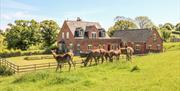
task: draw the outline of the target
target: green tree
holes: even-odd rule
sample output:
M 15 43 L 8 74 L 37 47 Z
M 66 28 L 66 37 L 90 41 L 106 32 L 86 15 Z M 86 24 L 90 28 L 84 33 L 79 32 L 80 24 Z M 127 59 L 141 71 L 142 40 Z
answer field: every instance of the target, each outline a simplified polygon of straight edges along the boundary
M 121 21 L 116 21 L 114 25 L 115 26 L 110 27 L 108 31 L 109 36 L 112 36 L 115 31 L 118 30 L 122 30 L 135 29 L 137 28 L 136 24 L 135 24 L 132 22 L 125 20 L 119 20 Z
M 177 23 L 175 27 L 176 31 L 180 31 L 180 23 Z
M 135 18 L 135 20 L 137 23 L 140 29 L 148 28 L 152 28 L 154 25 L 150 19 L 146 16 L 139 16 Z
M 168 30 L 173 30 L 174 28 L 174 26 L 170 23 L 165 23 L 162 27 L 162 28 L 166 28 Z
M 167 42 L 168 40 L 171 36 L 171 31 L 167 30 L 166 28 L 162 28 L 160 29 L 161 33 L 161 36 L 164 41 Z
M 40 23 L 41 27 L 41 31 L 43 40 L 43 43 L 45 47 L 49 47 L 56 42 L 57 35 L 59 28 L 58 24 L 54 21 L 52 20 L 45 20 Z
M 41 42 L 41 37 L 40 30 L 39 32 L 40 27 L 39 23 L 34 20 L 28 21 L 30 20 L 17 20 L 16 19 L 15 24 L 7 24 L 11 27 L 8 29 L 7 28 L 6 38 L 5 40 L 7 41 L 7 45 L 10 50 L 12 48 L 15 49 L 27 50 L 30 46 L 35 45 Z

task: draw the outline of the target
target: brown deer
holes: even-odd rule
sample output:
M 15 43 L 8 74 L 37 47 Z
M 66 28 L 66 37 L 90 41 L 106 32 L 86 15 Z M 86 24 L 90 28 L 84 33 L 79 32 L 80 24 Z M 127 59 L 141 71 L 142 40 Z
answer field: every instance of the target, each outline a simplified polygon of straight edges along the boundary
M 57 55 L 55 51 L 56 50 L 51 50 L 52 54 L 56 60 L 57 62 L 57 64 L 56 73 L 57 71 L 60 67 L 60 72 L 61 70 L 61 69 L 64 63 L 68 63 L 69 67 L 69 72 L 71 68 L 71 64 L 73 64 L 75 70 L 75 63 L 73 61 L 73 53 L 69 52 L 65 54 L 61 55 Z
M 89 61 L 91 66 L 91 64 L 93 59 L 94 59 L 96 66 L 98 64 L 100 59 L 101 59 L 102 62 L 101 63 L 105 62 L 104 61 L 104 55 L 106 51 L 103 49 L 97 49 L 93 50 L 90 51 L 92 52 L 89 52 L 88 56 L 87 54 L 87 58 L 81 63 L 84 63 L 84 66 L 88 66 L 87 65 Z
M 119 48 L 121 49 L 121 53 L 126 55 L 126 60 L 128 61 L 132 59 L 132 56 L 134 52 L 134 49 L 131 47 L 127 47 L 127 46 L 124 48 Z

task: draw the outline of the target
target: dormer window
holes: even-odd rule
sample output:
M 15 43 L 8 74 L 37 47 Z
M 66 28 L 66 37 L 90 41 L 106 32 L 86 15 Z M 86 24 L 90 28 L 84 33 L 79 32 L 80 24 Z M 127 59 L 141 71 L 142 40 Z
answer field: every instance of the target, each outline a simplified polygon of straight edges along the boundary
M 99 37 L 105 37 L 105 30 L 104 29 L 100 29 L 99 32 Z
M 96 37 L 96 32 L 92 32 L 92 38 L 95 39 Z
M 78 27 L 77 29 L 76 27 L 75 34 L 74 36 L 77 37 L 83 37 L 84 33 L 84 30 L 80 27 Z

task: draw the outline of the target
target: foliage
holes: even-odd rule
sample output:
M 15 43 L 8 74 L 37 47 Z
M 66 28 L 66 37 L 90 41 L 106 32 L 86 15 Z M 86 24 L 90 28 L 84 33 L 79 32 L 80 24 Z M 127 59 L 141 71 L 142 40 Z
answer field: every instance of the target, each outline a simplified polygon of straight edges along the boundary
M 6 38 L 5 40 L 7 41 L 7 45 L 9 49 L 14 48 L 12 49 L 16 49 L 27 50 L 31 45 L 35 45 L 39 43 L 40 41 L 41 43 L 41 35 L 39 30 L 40 26 L 39 23 L 34 20 L 28 21 L 30 20 L 16 20 L 14 26 L 13 24 L 9 24 L 10 28 L 10 29 L 5 30 L 7 31 Z
M 180 23 L 177 23 L 175 27 L 176 29 L 176 31 L 180 31 Z
M 110 27 L 108 31 L 109 36 L 112 36 L 113 33 L 118 30 L 123 30 L 132 29 L 136 29 L 137 28 L 136 24 L 135 24 L 132 22 L 125 20 L 119 20 L 121 21 L 116 21 L 114 25 L 115 26 Z
M 25 56 L 32 55 L 37 55 L 41 54 L 45 54 L 47 53 L 43 50 L 32 50 L 26 51 L 16 50 L 12 50 L 14 49 L 9 50 L 5 49 L 7 50 L 0 51 L 0 57 L 14 57 L 19 56 L 23 56 L 27 55 Z
M 180 50 L 180 43 L 178 42 L 173 42 L 175 43 L 170 42 L 168 43 L 163 43 L 163 47 L 165 50 L 166 51 L 175 51 L 178 50 L 176 51 Z
M 171 31 L 172 29 L 173 31 L 174 27 L 171 23 L 166 23 L 161 27 Z
M 146 16 L 139 16 L 135 18 L 135 20 L 137 23 L 140 29 L 148 28 L 152 28 L 154 25 L 150 19 Z
M 161 35 L 162 39 L 166 42 L 168 41 L 171 35 L 171 31 L 170 31 L 165 28 L 161 28 L 160 32 L 161 30 Z
M 45 20 L 40 23 L 41 25 L 41 30 L 43 41 L 45 47 L 48 47 L 55 43 L 56 41 L 58 30 L 59 29 L 58 25 L 55 21 L 51 20 Z
M 3 65 L 0 65 L 0 76 L 8 76 L 13 75 L 13 71 L 8 67 Z

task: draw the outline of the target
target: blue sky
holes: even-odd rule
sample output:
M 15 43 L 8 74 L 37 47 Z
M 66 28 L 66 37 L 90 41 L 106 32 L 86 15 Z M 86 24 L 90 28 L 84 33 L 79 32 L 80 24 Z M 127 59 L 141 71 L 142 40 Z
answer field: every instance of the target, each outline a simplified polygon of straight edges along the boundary
M 8 23 L 12 23 L 15 21 L 13 20 L 22 19 L 29 19 L 27 20 L 34 19 L 40 21 L 47 19 L 51 19 L 57 22 L 59 25 L 61 27 L 64 20 L 68 19 L 69 20 L 75 20 L 77 16 L 78 17 L 81 17 L 82 20 L 89 21 L 96 21 L 100 23 L 105 29 L 107 29 L 114 24 L 114 18 L 117 16 L 122 16 L 129 17 L 134 19 L 137 16 L 148 16 L 156 25 L 161 24 L 168 22 L 175 24 L 180 21 L 180 0 L 0 0 L 0 29 L 4 29 L 6 28 Z

